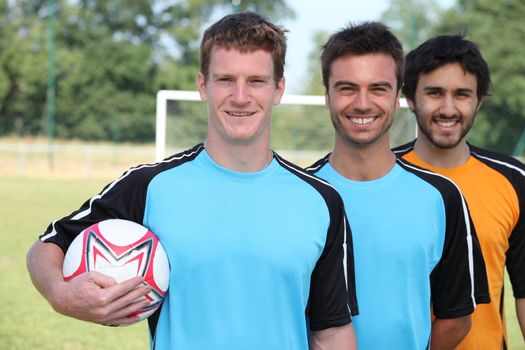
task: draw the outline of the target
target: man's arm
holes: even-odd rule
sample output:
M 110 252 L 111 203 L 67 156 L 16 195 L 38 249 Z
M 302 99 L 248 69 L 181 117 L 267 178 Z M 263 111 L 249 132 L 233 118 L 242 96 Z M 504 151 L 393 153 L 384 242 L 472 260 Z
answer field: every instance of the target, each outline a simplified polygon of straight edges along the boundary
M 36 241 L 30 249 L 27 255 L 27 267 L 32 281 L 36 288 L 49 302 L 55 311 L 70 317 L 101 324 L 122 325 L 136 322 L 136 317 L 126 317 L 130 314 L 149 304 L 149 300 L 133 301 L 149 292 L 150 286 L 142 285 L 143 281 L 142 277 L 136 277 L 118 284 L 113 278 L 96 272 L 87 272 L 67 282 L 63 279 L 62 268 L 65 253 L 55 244 Z
M 515 300 L 516 308 L 516 312 L 518 320 L 524 340 L 525 340 L 525 298 L 516 298 Z
M 467 334 L 471 327 L 471 316 L 469 315 L 460 317 L 447 319 L 436 319 L 432 322 L 431 337 L 431 344 L 430 349 L 435 350 L 453 350 Z
M 327 328 L 327 329 L 319 331 L 312 331 L 310 335 L 310 350 L 354 350 L 357 348 L 354 330 L 351 323 L 343 326 Z

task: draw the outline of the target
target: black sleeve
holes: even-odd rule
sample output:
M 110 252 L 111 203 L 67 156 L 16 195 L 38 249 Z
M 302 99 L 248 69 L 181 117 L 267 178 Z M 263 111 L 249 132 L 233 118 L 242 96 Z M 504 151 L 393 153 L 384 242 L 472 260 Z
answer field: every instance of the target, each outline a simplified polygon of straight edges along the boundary
M 323 251 L 315 267 L 311 277 L 310 293 L 307 311 L 311 330 L 318 330 L 345 325 L 351 322 L 351 315 L 358 315 L 358 310 L 356 296 L 352 237 L 349 225 L 347 221 L 342 200 L 337 193 L 337 200 L 330 209 L 331 223 L 328 230 L 326 243 Z
M 59 220 L 52 222 L 43 234 L 39 237 L 41 241 L 57 244 L 65 253 L 75 237 L 84 229 L 97 222 L 107 219 L 117 218 L 130 220 L 142 224 L 144 212 L 147 188 L 150 177 L 143 171 L 137 168 L 133 168 L 124 173 L 121 177 L 104 187 L 102 191 L 85 202 L 80 208 L 69 215 Z
M 442 191 L 446 214 L 446 231 L 443 251 L 441 259 L 431 274 L 431 287 L 433 311 L 437 318 L 454 318 L 464 316 L 472 313 L 477 303 L 486 303 L 490 302 L 485 264 L 478 239 L 465 201 L 458 189 L 454 185 L 449 187 L 449 191 Z
M 525 298 L 525 177 L 521 173 L 513 172 L 512 176 L 508 176 L 517 194 L 519 205 L 519 215 L 518 220 L 509 238 L 509 247 L 506 253 L 506 265 L 515 298 Z M 518 163 L 521 165 L 520 169 L 525 172 L 524 164 Z

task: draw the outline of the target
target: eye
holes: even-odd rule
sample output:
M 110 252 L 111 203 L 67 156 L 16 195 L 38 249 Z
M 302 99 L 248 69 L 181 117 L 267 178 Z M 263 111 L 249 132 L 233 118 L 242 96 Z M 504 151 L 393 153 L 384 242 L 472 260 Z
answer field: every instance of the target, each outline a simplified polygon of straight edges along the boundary
M 428 92 L 427 90 L 427 95 L 430 96 L 436 97 L 441 96 L 441 91 L 439 90 L 429 90 Z

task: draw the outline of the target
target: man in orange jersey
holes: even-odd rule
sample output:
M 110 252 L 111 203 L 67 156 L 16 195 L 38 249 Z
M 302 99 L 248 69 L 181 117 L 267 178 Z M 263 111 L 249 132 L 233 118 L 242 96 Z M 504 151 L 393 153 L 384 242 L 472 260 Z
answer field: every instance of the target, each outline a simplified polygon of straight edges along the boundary
M 507 267 L 516 300 L 516 308 L 521 330 L 525 336 L 525 165 L 513 158 L 476 147 L 465 140 L 490 85 L 490 74 L 489 69 L 476 44 L 458 35 L 435 37 L 425 42 L 407 55 L 403 90 L 410 108 L 416 116 L 419 134 L 415 141 L 395 149 L 396 154 L 415 164 L 451 178 L 461 189 L 467 201 L 483 252 L 488 275 L 491 303 L 478 306 L 473 314 L 471 330 L 459 345 L 458 349 L 508 349 L 503 304 L 504 267 Z

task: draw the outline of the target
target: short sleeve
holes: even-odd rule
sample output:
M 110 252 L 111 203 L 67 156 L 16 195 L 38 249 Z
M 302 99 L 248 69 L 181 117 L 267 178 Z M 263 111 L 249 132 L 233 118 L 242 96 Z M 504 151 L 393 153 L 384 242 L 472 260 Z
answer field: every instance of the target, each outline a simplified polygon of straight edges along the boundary
M 311 330 L 318 330 L 345 325 L 351 322 L 351 316 L 359 314 L 356 297 L 354 265 L 352 234 L 344 210 L 342 199 L 337 194 L 337 202 L 330 208 L 331 222 L 329 227 L 325 246 L 312 274 L 311 279 L 310 293 L 307 311 Z
M 454 318 L 464 316 L 472 313 L 477 303 L 486 303 L 490 302 L 485 264 L 475 229 L 470 216 L 467 204 L 458 189 L 453 184 L 443 197 L 445 206 L 446 228 L 444 245 L 441 258 L 431 274 L 431 288 L 433 311 L 437 318 Z

